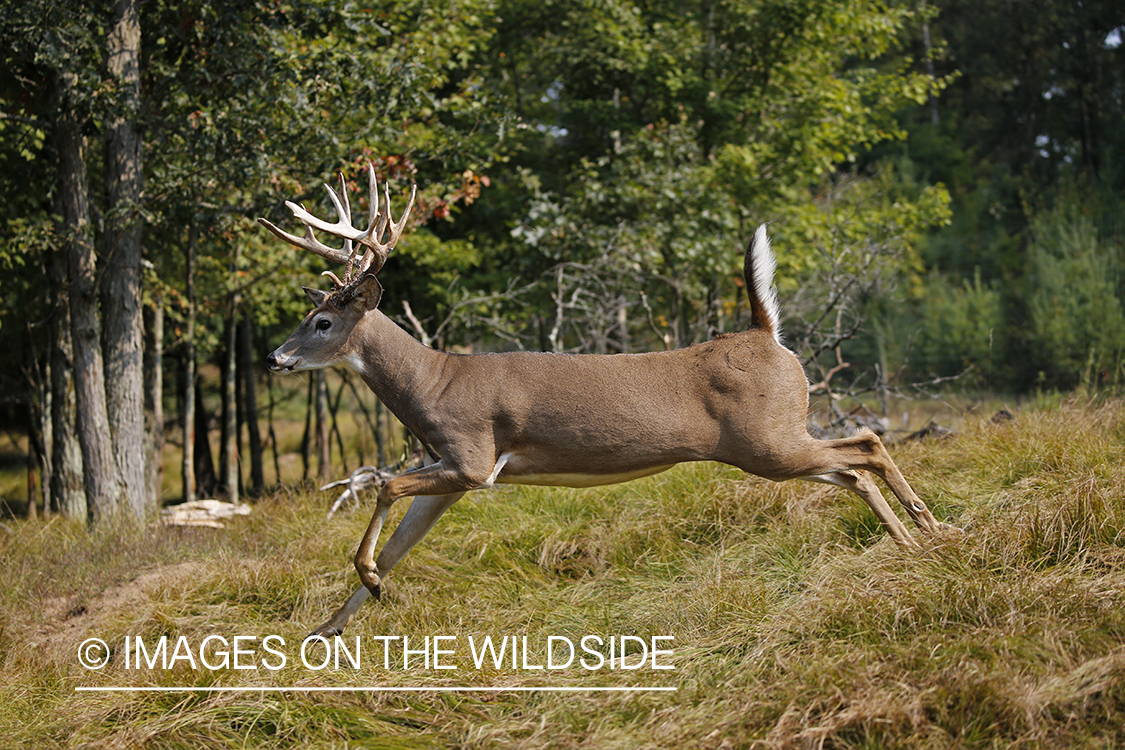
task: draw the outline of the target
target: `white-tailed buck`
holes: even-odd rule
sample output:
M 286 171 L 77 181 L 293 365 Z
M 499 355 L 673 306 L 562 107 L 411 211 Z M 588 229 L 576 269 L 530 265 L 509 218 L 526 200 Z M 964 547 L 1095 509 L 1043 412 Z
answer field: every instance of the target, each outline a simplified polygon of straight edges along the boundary
M 439 352 L 422 345 L 378 310 L 382 289 L 376 276 L 407 222 L 414 194 L 398 222 L 390 221 L 389 191 L 381 208 L 374 168 L 370 167 L 370 209 L 366 228 L 354 229 L 342 176 L 340 195 L 327 188 L 340 219 L 334 223 L 320 220 L 293 203 L 286 204 L 305 227 L 303 236 L 290 235 L 264 219 L 260 222 L 284 240 L 346 266 L 343 280 L 328 272 L 337 287 L 331 293 L 306 289 L 315 306 L 288 340 L 267 358 L 272 371 L 300 371 L 344 363 L 351 366 L 425 448 L 428 465 L 390 479 L 379 492 L 372 520 L 358 547 L 354 563 L 363 584 L 316 634 L 340 634 L 368 595 L 380 596 L 381 581 L 463 493 L 501 483 L 588 487 L 621 482 L 661 472 L 681 462 L 715 460 L 772 480 L 803 479 L 846 487 L 864 499 L 896 542 L 911 547 L 915 541 L 863 469 L 883 478 L 915 523 L 927 533 L 943 527 L 915 494 L 876 435 L 866 429 L 849 438 L 819 441 L 807 433 L 808 381 L 795 355 L 780 343 L 777 303 L 772 285 L 775 264 L 764 225 L 757 230 L 745 254 L 745 277 L 751 313 L 751 328 L 680 350 L 639 354 L 569 355 L 521 352 L 462 355 Z M 376 559 L 377 541 L 393 502 L 411 495 L 413 503 Z M 341 250 L 320 243 L 313 229 L 344 239 Z

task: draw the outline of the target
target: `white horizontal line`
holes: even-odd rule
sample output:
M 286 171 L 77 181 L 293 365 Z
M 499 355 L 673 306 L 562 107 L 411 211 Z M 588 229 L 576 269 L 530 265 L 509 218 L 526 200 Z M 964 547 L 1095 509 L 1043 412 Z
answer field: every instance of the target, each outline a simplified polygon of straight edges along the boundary
M 397 686 L 387 687 L 371 686 L 349 687 L 285 687 L 263 686 L 259 687 L 183 686 L 76 686 L 74 692 L 280 692 L 675 692 L 679 688 L 672 686 L 649 686 L 627 687 L 599 686 L 493 686 L 486 687 L 472 686 Z

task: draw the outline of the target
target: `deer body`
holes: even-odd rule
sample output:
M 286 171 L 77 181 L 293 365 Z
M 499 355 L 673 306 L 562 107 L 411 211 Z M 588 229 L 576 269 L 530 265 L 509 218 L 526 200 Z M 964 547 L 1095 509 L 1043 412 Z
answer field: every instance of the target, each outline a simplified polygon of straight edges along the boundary
M 772 290 L 774 263 L 764 227 L 760 227 L 747 251 L 745 273 L 753 327 L 677 351 L 610 355 L 566 355 L 521 352 L 466 355 L 443 353 L 425 347 L 376 309 L 383 289 L 368 268 L 330 294 L 308 290 L 317 306 L 268 361 L 271 370 L 304 370 L 344 363 L 353 368 L 394 415 L 426 446 L 428 465 L 390 479 L 379 492 L 373 517 L 356 553 L 355 564 L 363 585 L 315 635 L 340 633 L 366 598 L 381 592 L 381 579 L 466 491 L 501 483 L 586 487 L 622 482 L 663 471 L 681 462 L 715 460 L 775 481 L 799 478 L 842 486 L 863 497 L 892 537 L 905 547 L 915 542 L 874 483 L 856 469 L 869 470 L 884 480 L 919 527 L 930 533 L 942 527 L 906 482 L 878 437 L 867 430 L 842 440 L 818 441 L 807 433 L 808 383 L 798 359 L 780 343 L 777 307 Z M 342 219 L 331 226 L 290 205 L 308 228 L 304 239 L 289 235 L 265 222 L 279 237 L 352 265 L 351 240 L 370 245 L 390 219 L 371 210 L 371 225 L 364 233 L 351 228 L 340 199 L 331 193 Z M 392 503 L 408 495 L 416 499 L 376 559 L 376 544 Z M 311 226 L 345 237 L 345 251 L 329 249 L 312 238 Z M 374 259 L 380 267 L 393 242 L 377 245 Z M 392 230 L 400 233 L 406 214 Z M 372 171 L 373 204 L 378 200 Z
M 501 455 L 509 456 L 493 482 L 588 487 L 645 476 L 687 461 L 716 460 L 771 479 L 793 479 L 792 454 L 807 442 L 820 445 L 806 433 L 807 381 L 797 358 L 760 328 L 726 335 L 682 350 L 638 354 L 580 355 L 521 352 L 469 355 L 444 353 L 425 347 L 375 308 L 359 316 L 335 358 L 353 368 L 393 414 L 450 470 L 449 491 L 465 491 L 485 485 Z M 289 343 L 270 356 L 273 369 L 304 369 L 301 359 L 286 355 Z

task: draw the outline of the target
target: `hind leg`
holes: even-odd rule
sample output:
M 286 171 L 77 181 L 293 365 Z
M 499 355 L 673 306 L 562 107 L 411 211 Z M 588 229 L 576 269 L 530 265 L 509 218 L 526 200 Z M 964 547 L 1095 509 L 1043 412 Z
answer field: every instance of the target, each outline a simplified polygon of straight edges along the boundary
M 929 534 L 949 527 L 936 519 L 910 486 L 878 437 L 869 430 L 861 430 L 856 435 L 838 440 L 818 441 L 808 436 L 802 449 L 792 452 L 786 468 L 791 472 L 785 478 L 802 478 L 812 476 L 836 475 L 844 477 L 844 472 L 855 470 L 867 470 L 879 476 L 889 487 L 918 527 Z M 879 513 L 876 507 L 868 497 L 870 493 L 854 489 L 859 494 Z M 842 481 L 852 481 L 843 477 Z
M 864 475 L 851 471 L 838 471 L 827 474 L 802 477 L 806 481 L 828 484 L 845 488 L 860 496 L 874 512 L 882 525 L 896 543 L 908 548 L 917 547 L 916 543 L 905 526 L 890 507 L 876 484 Z

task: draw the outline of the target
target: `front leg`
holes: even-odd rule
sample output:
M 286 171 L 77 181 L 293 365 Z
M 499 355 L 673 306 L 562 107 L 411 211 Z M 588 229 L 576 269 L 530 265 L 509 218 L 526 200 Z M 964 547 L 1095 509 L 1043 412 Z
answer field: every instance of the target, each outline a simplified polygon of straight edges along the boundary
M 360 586 L 349 598 L 344 605 L 337 610 L 329 620 L 316 628 L 306 638 L 315 638 L 319 637 L 327 639 L 333 636 L 342 634 L 344 630 L 360 607 L 370 596 L 370 592 L 364 586 Z
M 355 567 L 365 588 L 377 599 L 381 594 L 380 566 L 376 564 L 375 553 L 382 527 L 395 500 L 408 496 L 436 496 L 453 497 L 430 519 L 411 519 L 409 511 L 403 522 L 411 521 L 402 539 L 397 541 L 398 528 L 387 545 L 392 554 L 388 557 L 386 549 L 378 561 L 384 564 L 384 574 L 426 533 L 442 512 L 466 491 L 482 485 L 488 478 L 492 467 L 487 465 L 482 471 L 467 472 L 446 466 L 442 460 L 392 479 L 380 491 L 371 521 L 361 541 L 355 557 Z M 417 537 L 409 541 L 405 538 L 415 533 Z
M 354 560 L 354 564 L 363 585 L 367 591 L 378 600 L 381 595 L 381 583 L 375 561 L 375 549 L 380 534 L 394 499 L 385 497 L 386 485 L 378 495 L 375 512 L 361 541 Z
M 377 570 L 384 575 L 388 574 L 397 564 L 430 530 L 444 512 L 462 497 L 464 492 L 441 496 L 415 496 L 408 510 L 383 548 L 377 560 Z M 360 586 L 331 618 L 313 631 L 310 636 L 330 637 L 341 634 L 362 605 L 372 595 L 366 586 Z

